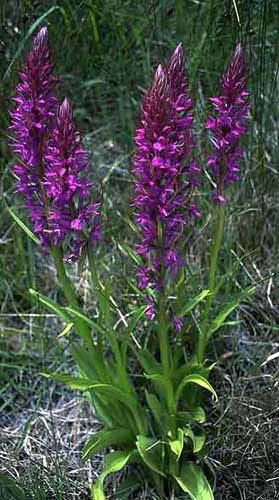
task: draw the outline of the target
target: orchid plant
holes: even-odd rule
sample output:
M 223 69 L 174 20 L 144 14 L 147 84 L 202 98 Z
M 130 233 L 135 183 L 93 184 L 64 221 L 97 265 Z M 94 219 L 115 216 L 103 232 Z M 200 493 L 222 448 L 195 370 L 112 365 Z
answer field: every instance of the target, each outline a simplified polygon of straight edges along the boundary
M 143 98 L 140 123 L 135 136 L 135 151 L 132 161 L 132 174 L 135 184 L 135 193 L 131 203 L 134 214 L 134 224 L 140 239 L 134 248 L 120 242 L 120 247 L 125 254 L 130 256 L 137 267 L 137 283 L 132 284 L 142 301 L 128 322 L 112 296 L 110 285 L 100 280 L 95 250 L 102 233 L 102 198 L 99 191 L 93 198 L 94 187 L 88 178 L 89 165 L 79 132 L 75 128 L 70 104 L 66 98 L 61 104 L 55 94 L 56 79 L 51 62 L 47 28 L 42 28 L 33 40 L 33 46 L 19 75 L 21 80 L 17 87 L 16 105 L 11 114 L 12 147 L 17 159 L 12 171 L 17 181 L 17 192 L 23 196 L 25 208 L 33 225 L 33 232 L 20 220 L 20 225 L 45 250 L 52 254 L 59 282 L 67 302 L 63 307 L 35 290 L 30 291 L 42 303 L 60 316 L 67 325 L 60 335 L 67 335 L 73 328 L 82 341 L 70 346 L 80 374 L 76 377 L 66 374 L 44 374 L 57 381 L 66 383 L 70 388 L 84 391 L 94 407 L 102 428 L 91 436 L 83 451 L 83 459 L 87 460 L 102 450 L 107 450 L 103 472 L 91 488 L 93 500 L 105 500 L 104 483 L 106 476 L 132 463 L 140 464 L 149 481 L 156 489 L 161 498 L 172 498 L 183 491 L 186 499 L 213 500 L 213 492 L 203 468 L 205 461 L 204 447 L 206 438 L 203 424 L 206 420 L 200 390 L 207 390 L 217 401 L 217 394 L 208 379 L 212 367 L 207 364 L 205 354 L 208 340 L 225 322 L 230 313 L 253 288 L 246 290 L 212 317 L 212 308 L 220 283 L 216 284 L 217 261 L 222 240 L 227 185 L 238 180 L 239 164 L 243 154 L 238 140 L 245 132 L 248 108 L 246 83 L 247 72 L 242 48 L 238 45 L 222 78 L 220 96 L 211 98 L 215 114 L 207 119 L 205 126 L 211 133 L 212 153 L 207 157 L 213 186 L 212 207 L 216 213 L 216 226 L 214 231 L 207 289 L 195 293 L 189 298 L 185 297 L 187 229 L 201 214 L 196 201 L 202 175 L 202 168 L 198 161 L 194 135 L 193 103 L 188 86 L 183 49 L 180 43 L 165 67 L 159 64 L 150 88 Z M 88 258 L 94 292 L 98 305 L 98 316 L 90 319 L 82 309 L 79 296 L 68 275 L 65 264 L 77 261 L 82 257 Z M 192 352 L 185 352 L 186 323 L 191 321 L 195 307 L 200 313 L 193 327 L 197 334 Z M 142 348 L 136 336 L 140 324 L 156 335 L 156 342 Z M 143 375 L 140 384 L 129 369 L 131 356 L 136 359 Z M 139 487 L 141 478 L 126 479 L 129 494 Z M 122 319 L 122 327 L 115 327 L 118 313 Z

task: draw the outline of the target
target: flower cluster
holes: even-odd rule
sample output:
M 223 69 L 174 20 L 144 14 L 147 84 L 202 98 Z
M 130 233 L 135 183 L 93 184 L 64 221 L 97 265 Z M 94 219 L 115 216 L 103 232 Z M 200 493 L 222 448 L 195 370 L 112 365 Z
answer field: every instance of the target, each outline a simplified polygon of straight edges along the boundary
M 211 139 L 216 152 L 208 157 L 208 164 L 212 171 L 214 180 L 216 184 L 216 188 L 213 194 L 213 200 L 219 204 L 225 203 L 224 188 L 230 183 L 239 180 L 239 161 L 243 156 L 243 150 L 238 146 L 239 138 L 246 131 L 245 124 L 247 118 L 248 110 L 247 97 L 249 94 L 245 86 L 247 77 L 246 67 L 243 52 L 240 45 L 238 45 L 224 74 L 221 83 L 221 96 L 210 98 L 216 111 L 217 117 L 209 116 L 205 127 L 213 131 L 213 135 Z
M 18 178 L 17 191 L 25 196 L 25 205 L 30 213 L 30 217 L 34 223 L 34 232 L 40 235 L 41 243 L 45 245 L 50 241 L 47 232 L 47 221 L 41 183 L 43 176 L 43 158 L 46 138 L 52 121 L 55 116 L 58 105 L 58 101 L 54 94 L 54 86 L 57 80 L 53 75 L 53 70 L 50 59 L 47 28 L 42 28 L 33 41 L 33 49 L 28 55 L 23 70 L 19 75 L 22 82 L 17 85 L 17 96 L 13 98 L 17 105 L 14 111 L 10 112 L 12 123 L 10 129 L 16 134 L 11 145 L 20 162 L 13 166 L 13 172 Z
M 25 196 L 25 205 L 34 224 L 34 231 L 40 238 L 42 246 L 59 245 L 70 235 L 68 243 L 69 247 L 68 258 L 72 260 L 78 257 L 85 239 L 84 233 L 85 229 L 93 240 L 99 239 L 99 203 L 88 202 L 91 184 L 84 175 L 88 162 L 86 154 L 81 145 L 81 140 L 79 134 L 74 128 L 70 106 L 66 98 L 61 106 L 54 94 L 54 87 L 57 79 L 53 74 L 53 68 L 51 64 L 47 28 L 42 28 L 34 39 L 32 51 L 28 54 L 23 70 L 20 74 L 21 83 L 17 84 L 16 108 L 10 113 L 12 122 L 10 127 L 15 136 L 12 143 L 12 147 L 18 158 L 18 162 L 12 169 L 18 180 L 17 191 Z
M 182 234 L 190 216 L 199 216 L 200 214 L 192 198 L 193 191 L 198 183 L 197 178 L 199 167 L 195 161 L 184 161 L 194 147 L 192 128 L 193 119 L 192 110 L 192 101 L 187 94 L 187 81 L 184 71 L 185 64 L 183 50 L 180 43 L 169 61 L 168 68 L 158 67 L 150 91 L 143 97 L 141 125 L 137 130 L 135 138 L 136 152 L 133 162 L 133 171 L 136 181 L 135 188 L 136 194 L 131 205 L 135 208 L 135 219 L 141 230 L 141 244 L 137 246 L 137 253 L 144 257 L 146 264 L 138 270 L 138 284 L 141 289 L 145 289 L 147 285 L 159 288 L 163 285 L 162 279 L 167 268 L 175 278 L 177 270 L 184 264 L 179 252 L 179 245 L 183 239 Z
M 80 135 L 75 129 L 72 119 L 72 113 L 69 103 L 66 98 L 59 108 L 53 129 L 46 147 L 44 159 L 44 179 L 42 183 L 49 203 L 48 224 L 55 245 L 60 244 L 69 233 L 74 234 L 70 243 L 71 253 L 67 258 L 71 260 L 78 256 L 84 242 L 83 231 L 89 232 L 90 239 L 96 241 L 100 239 L 99 210 L 100 203 L 88 202 L 89 197 L 92 186 L 85 175 L 88 165 L 87 155 L 82 147 Z

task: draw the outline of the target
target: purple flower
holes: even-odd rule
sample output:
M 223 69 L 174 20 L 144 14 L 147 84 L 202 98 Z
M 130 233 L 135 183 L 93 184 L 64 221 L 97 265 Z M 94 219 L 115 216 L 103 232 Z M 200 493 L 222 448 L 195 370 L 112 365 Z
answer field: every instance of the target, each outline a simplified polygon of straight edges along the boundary
M 88 160 L 87 155 L 82 146 L 79 132 L 75 129 L 72 119 L 72 112 L 68 101 L 66 98 L 59 108 L 52 132 L 46 147 L 44 159 L 44 177 L 43 184 L 49 207 L 47 220 L 49 225 L 49 231 L 53 236 L 54 245 L 59 245 L 65 238 L 69 234 L 73 235 L 70 243 L 71 249 L 70 260 L 79 255 L 82 247 L 85 242 L 84 233 L 88 233 L 91 240 L 96 241 L 100 238 L 99 211 L 100 203 L 88 201 L 92 184 L 85 175 L 88 169 Z
M 45 231 L 47 224 L 41 183 L 43 176 L 43 158 L 46 138 L 52 121 L 55 115 L 58 104 L 57 100 L 53 93 L 55 84 L 57 80 L 53 75 L 53 69 L 50 58 L 47 28 L 42 28 L 34 39 L 32 51 L 27 56 L 23 71 L 19 73 L 21 81 L 17 86 L 17 96 L 12 99 L 16 102 L 16 107 L 10 114 L 12 123 L 10 129 L 14 132 L 15 136 L 11 145 L 20 162 L 13 166 L 13 172 L 18 178 L 17 191 L 25 196 L 25 206 L 30 212 L 30 217 L 34 223 L 34 231 L 40 235 L 42 244 L 48 244 L 49 238 Z
M 173 325 L 175 329 L 176 332 L 178 333 L 181 329 L 183 325 L 184 321 L 184 319 L 180 317 L 175 317 L 173 320 Z
M 183 265 L 183 260 L 180 256 L 179 246 L 183 241 L 184 228 L 190 216 L 199 216 L 198 210 L 193 202 L 192 193 L 198 183 L 197 176 L 199 168 L 195 161 L 185 160 L 191 153 L 194 146 L 192 130 L 193 119 L 192 110 L 192 102 L 188 95 L 187 82 L 184 72 L 184 56 L 181 43 L 171 57 L 168 66 L 164 69 L 161 65 L 157 68 L 151 88 L 143 99 L 141 125 L 137 130 L 135 138 L 136 152 L 133 161 L 133 173 L 135 177 L 135 188 L 136 194 L 132 203 L 135 210 L 135 220 L 140 227 L 141 237 L 141 243 L 137 247 L 137 253 L 143 256 L 146 264 L 137 272 L 139 288 L 144 289 L 149 284 L 157 288 L 161 288 L 164 273 L 164 269 L 169 269 L 174 278 L 179 268 Z
M 146 298 L 147 306 L 145 313 L 145 317 L 148 319 L 152 320 L 154 318 L 155 314 L 155 307 L 153 301 L 148 297 Z
M 209 116 L 206 123 L 206 128 L 212 130 L 212 134 L 211 141 L 215 150 L 214 154 L 210 155 L 208 159 L 208 165 L 210 166 L 216 186 L 215 190 L 212 197 L 215 202 L 221 204 L 225 203 L 224 188 L 230 183 L 239 180 L 239 162 L 243 155 L 243 150 L 238 147 L 239 137 L 245 133 L 246 129 L 245 123 L 247 119 L 248 111 L 247 97 L 249 94 L 245 86 L 246 85 L 247 73 L 243 52 L 241 46 L 237 45 L 228 67 L 222 78 L 221 85 L 221 95 L 210 99 L 215 109 L 216 117 Z
M 34 224 L 34 232 L 39 235 L 42 246 L 59 245 L 65 241 L 68 247 L 67 260 L 74 260 L 79 256 L 88 238 L 94 241 L 100 240 L 99 203 L 90 201 L 90 192 L 92 185 L 85 176 L 88 166 L 87 155 L 82 147 L 80 135 L 74 127 L 70 105 L 66 98 L 60 107 L 56 98 L 53 94 L 54 85 L 57 79 L 53 76 L 49 50 L 47 29 L 43 27 L 33 41 L 33 48 L 27 57 L 23 72 L 19 73 L 22 82 L 17 86 L 16 108 L 11 114 L 12 124 L 10 128 L 15 134 L 12 144 L 13 150 L 19 158 L 19 163 L 13 167 L 13 171 L 18 178 L 17 191 L 25 197 L 25 205 Z

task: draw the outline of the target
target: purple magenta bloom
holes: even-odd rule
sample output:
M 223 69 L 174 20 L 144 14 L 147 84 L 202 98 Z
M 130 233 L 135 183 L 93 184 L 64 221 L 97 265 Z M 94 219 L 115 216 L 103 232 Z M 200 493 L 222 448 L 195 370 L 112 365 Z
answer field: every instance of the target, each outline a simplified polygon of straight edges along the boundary
M 169 270 L 174 279 L 178 270 L 183 264 L 183 260 L 180 256 L 179 247 L 183 241 L 182 234 L 190 216 L 199 216 L 199 212 L 193 202 L 192 195 L 195 188 L 198 184 L 197 177 L 199 170 L 197 163 L 186 159 L 191 153 L 194 146 L 192 128 L 193 123 L 192 106 L 192 100 L 188 97 L 187 80 L 184 73 L 185 64 L 183 50 L 180 43 L 171 57 L 167 68 L 158 67 L 150 91 L 143 97 L 141 124 L 137 130 L 135 138 L 136 152 L 133 162 L 133 173 L 136 179 L 135 186 L 136 194 L 131 205 L 135 208 L 135 220 L 140 227 L 141 235 L 141 242 L 137 247 L 137 253 L 143 256 L 146 264 L 137 272 L 139 288 L 144 289 L 148 284 L 159 289 L 162 285 L 162 278 L 165 268 Z
M 181 329 L 183 325 L 184 321 L 184 319 L 180 317 L 175 317 L 173 320 L 173 325 L 175 329 L 176 332 L 178 333 Z
M 73 124 L 71 108 L 66 98 L 59 108 L 58 101 L 53 94 L 54 85 L 57 79 L 53 76 L 49 50 L 47 28 L 42 28 L 34 40 L 32 49 L 27 57 L 23 72 L 19 73 L 22 82 L 17 86 L 16 109 L 11 113 L 12 123 L 10 129 L 16 134 L 11 147 L 21 160 L 12 168 L 18 179 L 17 191 L 25 197 L 25 205 L 34 224 L 34 232 L 39 235 L 42 246 L 59 245 L 67 238 L 68 251 L 67 260 L 74 260 L 79 256 L 88 238 L 94 242 L 100 240 L 99 203 L 90 201 L 89 195 L 92 185 L 85 176 L 88 166 L 88 158 L 81 144 L 81 139 Z
M 145 317 L 148 319 L 152 320 L 154 318 L 155 314 L 155 307 L 153 302 L 149 297 L 146 299 L 147 303 L 147 307 L 145 313 Z
M 10 113 L 12 123 L 10 128 L 15 134 L 12 144 L 13 150 L 20 160 L 13 168 L 13 172 L 18 178 L 17 191 L 25 196 L 25 206 L 30 212 L 30 217 L 33 221 L 35 232 L 39 234 L 42 244 L 47 244 L 49 239 L 45 230 L 47 226 L 41 183 L 43 176 L 43 159 L 45 143 L 49 128 L 57 110 L 58 102 L 53 92 L 57 78 L 53 76 L 53 69 L 50 58 L 47 28 L 42 28 L 34 39 L 32 49 L 28 55 L 23 70 L 19 74 L 21 81 L 17 86 L 17 96 L 12 99 L 16 102 L 16 109 Z
M 66 98 L 58 110 L 54 126 L 45 150 L 45 163 L 43 184 L 45 193 L 49 203 L 48 217 L 49 231 L 52 235 L 54 244 L 59 245 L 69 233 L 72 237 L 70 244 L 71 250 L 69 259 L 73 260 L 75 254 L 78 258 L 82 247 L 86 240 L 84 236 L 87 232 L 91 241 L 98 241 L 100 237 L 99 211 L 100 203 L 88 201 L 92 184 L 85 175 L 88 169 L 88 160 L 87 155 L 82 146 L 80 134 L 74 127 L 71 108 Z
M 210 166 L 216 186 L 216 188 L 212 196 L 213 200 L 219 204 L 225 203 L 224 188 L 232 182 L 239 180 L 239 162 L 243 155 L 243 150 L 238 147 L 239 138 L 245 133 L 246 129 L 245 123 L 247 119 L 249 106 L 247 103 L 247 97 L 249 93 L 246 88 L 247 73 L 243 51 L 240 45 L 237 46 L 228 67 L 222 78 L 221 85 L 221 96 L 210 98 L 215 109 L 216 117 L 209 116 L 206 123 L 206 128 L 212 130 L 213 134 L 211 140 L 215 150 L 214 154 L 208 156 L 208 165 Z

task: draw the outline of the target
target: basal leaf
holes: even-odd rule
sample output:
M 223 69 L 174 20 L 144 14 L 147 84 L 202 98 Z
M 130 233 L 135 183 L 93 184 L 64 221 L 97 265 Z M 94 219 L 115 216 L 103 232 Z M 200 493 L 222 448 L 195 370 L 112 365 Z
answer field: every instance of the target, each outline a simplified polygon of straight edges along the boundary
M 91 488 L 92 496 L 93 500 L 105 500 L 105 497 L 103 489 L 103 483 L 106 477 L 110 474 L 118 471 L 122 469 L 127 464 L 132 453 L 131 451 L 115 451 L 105 456 L 104 465 L 104 470 L 101 475 L 99 479 L 93 484 Z
M 204 423 L 206 420 L 206 416 L 205 412 L 203 408 L 199 406 L 199 407 L 192 408 L 186 411 L 179 411 L 177 414 L 177 419 L 179 424 L 181 425 L 196 422 L 200 423 Z
M 70 375 L 64 374 L 53 374 L 41 373 L 42 375 L 55 381 L 64 383 L 70 387 L 71 389 L 75 389 L 83 391 L 89 390 L 94 384 L 94 380 L 89 379 L 80 377 L 74 377 Z
M 154 438 L 150 438 L 142 435 L 138 435 L 136 443 L 137 448 L 140 455 L 145 464 L 152 470 L 162 476 L 167 477 L 163 471 L 164 467 L 164 446 L 161 441 Z
M 184 445 L 184 433 L 182 429 L 178 427 L 177 432 L 177 438 L 174 440 L 169 439 L 168 442 L 172 451 L 177 457 L 176 461 L 177 460 L 178 461 L 182 452 Z
M 157 362 L 150 352 L 146 349 L 142 349 L 140 350 L 136 350 L 135 353 L 143 369 L 147 374 L 147 375 L 158 374 L 162 374 L 162 369 L 160 363 Z
M 187 375 L 182 381 L 179 386 L 176 392 L 176 401 L 178 405 L 178 403 L 182 394 L 182 392 L 185 386 L 190 383 L 193 383 L 205 388 L 213 394 L 217 402 L 218 398 L 218 397 L 215 390 L 207 380 L 207 379 L 202 376 L 198 374 L 190 374 L 192 375 Z
M 95 369 L 94 370 L 94 365 L 92 361 L 92 356 L 90 352 L 90 351 L 81 345 L 77 344 L 70 346 L 71 353 L 83 377 L 93 380 L 97 380 L 97 373 Z
M 189 438 L 192 442 L 193 450 L 194 453 L 198 453 L 203 447 L 205 442 L 205 433 L 201 431 L 198 433 L 194 433 L 191 428 L 187 427 L 189 428 L 184 428 L 183 431 L 184 435 Z
M 86 444 L 83 449 L 83 453 L 82 458 L 84 461 L 88 460 L 91 456 L 100 451 L 110 446 L 132 442 L 135 436 L 133 434 L 129 429 L 121 428 L 108 430 L 103 429 L 94 433 L 94 434 L 89 440 Z
M 155 420 L 161 429 L 164 429 L 164 426 L 166 418 L 166 410 L 155 394 L 150 393 L 149 394 L 147 390 L 145 390 L 145 394 L 148 405 L 150 409 Z
M 207 479 L 204 474 L 200 466 L 196 465 L 189 463 L 191 464 L 183 464 L 179 476 L 174 476 L 183 491 L 189 494 L 191 500 L 214 500 L 213 494 L 210 486 Z

